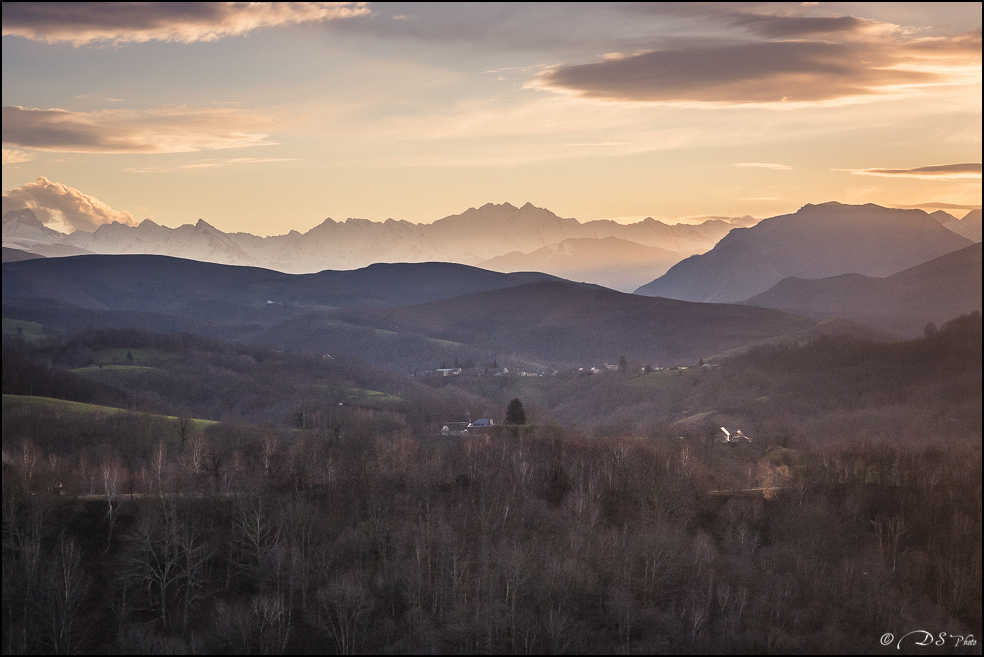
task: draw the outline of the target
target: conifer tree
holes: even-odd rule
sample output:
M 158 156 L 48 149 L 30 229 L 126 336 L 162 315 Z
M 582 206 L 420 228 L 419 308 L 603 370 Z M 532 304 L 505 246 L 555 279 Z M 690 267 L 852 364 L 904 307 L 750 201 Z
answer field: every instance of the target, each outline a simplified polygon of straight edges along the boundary
M 522 403 L 518 398 L 514 398 L 509 404 L 507 410 L 505 422 L 506 424 L 519 425 L 526 425 L 526 415 Z

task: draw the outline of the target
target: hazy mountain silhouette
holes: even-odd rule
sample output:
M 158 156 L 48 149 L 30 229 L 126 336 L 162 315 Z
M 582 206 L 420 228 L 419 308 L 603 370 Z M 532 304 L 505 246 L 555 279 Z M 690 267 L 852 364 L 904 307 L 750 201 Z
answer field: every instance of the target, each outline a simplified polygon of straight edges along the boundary
M 478 264 L 483 268 L 502 272 L 525 271 L 536 271 L 548 273 L 573 281 L 587 281 L 625 292 L 631 292 L 654 276 L 660 275 L 688 255 L 655 247 L 650 247 L 626 240 L 613 237 L 599 238 L 573 238 L 527 253 L 517 251 L 492 258 Z
M 962 236 L 977 242 L 982 241 L 982 215 L 981 210 L 975 209 L 966 214 L 963 218 L 959 219 L 941 209 L 930 214 L 935 218 L 943 225 L 952 231 Z
M 919 336 L 928 322 L 940 324 L 959 315 L 982 309 L 982 244 L 978 243 L 884 278 L 871 278 L 858 274 L 848 274 L 815 280 L 805 280 L 794 277 L 787 278 L 769 290 L 746 300 L 747 304 L 784 310 L 808 317 L 841 317 L 906 336 Z
M 256 266 L 292 273 L 308 273 L 330 269 L 355 269 L 379 262 L 425 262 L 436 261 L 475 265 L 494 257 L 511 252 L 527 253 L 573 238 L 617 238 L 686 254 L 707 251 L 733 227 L 756 222 L 750 216 L 731 219 L 710 217 L 698 225 L 668 225 L 650 218 L 627 226 L 607 219 L 582 223 L 573 218 L 560 218 L 551 211 L 528 204 L 518 208 L 508 203 L 488 204 L 423 225 L 391 219 L 381 223 L 358 218 L 339 222 L 328 219 L 303 234 L 294 230 L 285 235 L 260 237 L 246 233 L 224 233 L 200 219 L 196 225 L 185 225 L 172 229 L 147 220 L 134 227 L 116 223 L 102 225 L 93 232 L 77 231 L 68 236 L 43 226 L 29 209 L 15 211 L 22 222 L 4 217 L 3 244 L 48 256 L 86 253 L 167 255 L 218 263 Z
M 767 290 L 788 276 L 803 278 L 821 278 L 849 273 L 858 273 L 868 276 L 886 276 L 970 245 L 972 241 L 958 235 L 921 210 L 890 209 L 871 204 L 857 206 L 831 202 L 818 205 L 806 205 L 795 213 L 766 219 L 752 227 L 734 229 L 710 251 L 681 261 L 661 277 L 637 290 L 637 294 L 695 301 L 726 302 L 742 301 Z

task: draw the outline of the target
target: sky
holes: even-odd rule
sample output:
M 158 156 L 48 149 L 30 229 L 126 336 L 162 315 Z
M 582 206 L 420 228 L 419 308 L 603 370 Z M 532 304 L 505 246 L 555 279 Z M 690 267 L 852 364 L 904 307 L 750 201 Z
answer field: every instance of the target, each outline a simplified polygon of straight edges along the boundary
M 669 222 L 701 216 L 773 216 L 825 201 L 950 208 L 957 214 L 981 204 L 981 3 L 655 3 L 557 4 L 461 3 L 4 3 L 3 7 L 3 210 L 33 206 L 53 228 L 94 230 L 100 223 L 152 221 L 172 227 L 202 219 L 222 230 L 268 235 L 307 230 L 328 218 L 402 219 L 422 224 L 490 202 L 542 206 L 564 217 L 634 221 L 650 215 Z

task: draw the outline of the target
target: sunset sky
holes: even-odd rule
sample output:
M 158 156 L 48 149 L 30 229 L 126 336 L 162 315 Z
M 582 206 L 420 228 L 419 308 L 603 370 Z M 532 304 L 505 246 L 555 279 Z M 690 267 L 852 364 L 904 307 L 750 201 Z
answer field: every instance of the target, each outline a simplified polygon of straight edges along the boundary
M 981 204 L 981 2 L 969 3 L 486 4 L 266 3 L 3 3 L 3 192 L 12 204 L 65 207 L 61 229 L 148 218 L 170 227 L 203 219 L 225 231 L 245 231 L 265 235 L 307 230 L 328 217 L 427 222 L 489 202 L 531 203 L 579 220 L 751 215 L 764 218 L 828 200 L 889 205 L 949 204 L 966 209 Z

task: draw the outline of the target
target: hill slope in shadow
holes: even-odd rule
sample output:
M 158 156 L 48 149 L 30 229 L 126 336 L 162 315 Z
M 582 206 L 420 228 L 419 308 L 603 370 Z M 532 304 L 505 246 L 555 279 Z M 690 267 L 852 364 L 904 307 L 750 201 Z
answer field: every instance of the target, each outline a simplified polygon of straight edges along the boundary
M 921 335 L 928 321 L 940 324 L 950 318 L 982 308 L 982 244 L 978 243 L 884 278 L 871 278 L 856 273 L 813 280 L 788 277 L 769 290 L 746 300 L 749 305 L 779 309 L 814 318 L 831 317 L 845 318 L 885 330 L 909 336 Z

